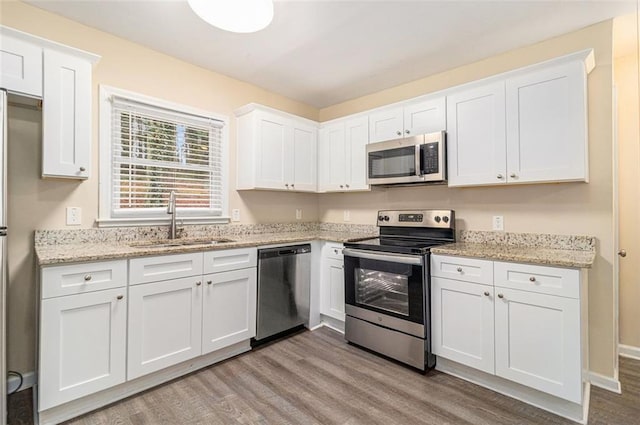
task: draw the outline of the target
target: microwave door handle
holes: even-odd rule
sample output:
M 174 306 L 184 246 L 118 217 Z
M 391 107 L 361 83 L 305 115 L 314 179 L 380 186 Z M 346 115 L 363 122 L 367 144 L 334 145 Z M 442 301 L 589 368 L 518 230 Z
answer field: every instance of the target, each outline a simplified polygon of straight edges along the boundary
M 415 145 L 415 175 L 419 177 L 423 175 L 422 169 L 421 158 L 422 154 L 421 156 L 422 145 L 419 144 Z

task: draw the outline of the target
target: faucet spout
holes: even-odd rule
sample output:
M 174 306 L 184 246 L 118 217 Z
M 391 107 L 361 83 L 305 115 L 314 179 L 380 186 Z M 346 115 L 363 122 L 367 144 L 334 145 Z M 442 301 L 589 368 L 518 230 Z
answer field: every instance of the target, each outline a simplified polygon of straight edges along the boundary
M 171 214 L 171 219 L 169 227 L 169 231 L 168 238 L 171 239 L 175 239 L 176 237 L 176 195 L 174 190 L 170 192 L 169 200 L 167 208 L 167 214 Z

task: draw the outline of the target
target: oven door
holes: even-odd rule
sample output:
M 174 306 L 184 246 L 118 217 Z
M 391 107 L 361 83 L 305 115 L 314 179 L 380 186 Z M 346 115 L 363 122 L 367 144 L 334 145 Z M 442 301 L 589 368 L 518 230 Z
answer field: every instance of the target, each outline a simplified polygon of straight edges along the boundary
M 425 337 L 425 280 L 424 257 L 419 255 L 407 255 L 386 253 L 347 248 L 343 250 L 345 270 L 345 298 L 347 314 L 356 317 L 421 337 Z

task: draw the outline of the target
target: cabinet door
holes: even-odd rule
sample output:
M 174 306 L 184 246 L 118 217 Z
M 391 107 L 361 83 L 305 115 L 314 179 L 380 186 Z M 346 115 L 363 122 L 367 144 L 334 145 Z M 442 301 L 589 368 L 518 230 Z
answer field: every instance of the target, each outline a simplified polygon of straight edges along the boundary
M 395 139 L 403 137 L 403 106 L 397 106 L 399 107 L 390 108 L 375 112 L 369 115 L 369 142 L 372 143 L 382 141 Z
M 507 125 L 507 163 L 508 181 L 513 182 L 574 181 L 578 180 L 585 181 L 588 177 L 587 136 L 586 75 L 583 62 L 574 62 L 507 80 L 506 87 Z
M 446 123 L 445 97 L 426 100 L 420 102 L 404 105 L 404 131 L 406 136 L 410 136 L 441 131 L 446 130 Z
M 130 380 L 201 355 L 202 304 L 200 276 L 132 286 L 129 288 L 128 361 L 128 379 Z
M 368 143 L 368 117 L 365 116 L 347 121 L 345 125 L 346 147 L 346 155 L 347 177 L 345 187 L 348 190 L 368 190 L 370 186 L 366 184 L 366 174 L 367 170 L 366 161 L 366 146 Z
M 492 374 L 494 373 L 494 305 L 493 298 L 494 290 L 492 286 L 433 277 L 431 285 L 432 307 L 432 351 L 437 355 Z
M 287 190 L 289 184 L 293 182 L 293 149 L 291 141 L 291 126 L 289 120 L 280 116 L 259 110 L 256 114 L 256 135 L 257 139 L 256 154 L 256 179 L 255 186 L 259 188 Z
M 582 398 L 580 334 L 581 336 L 579 300 L 496 287 L 495 318 L 495 339 L 496 375 L 579 404 Z
M 290 183 L 290 189 L 298 191 L 304 191 L 315 192 L 317 189 L 317 129 L 313 127 L 295 123 L 292 129 L 293 135 L 293 178 Z
M 457 93 L 447 97 L 447 123 L 448 139 L 447 143 L 448 157 L 448 178 L 449 186 L 463 186 L 497 184 L 506 183 L 506 147 L 505 124 L 505 87 L 503 81 Z
M 345 144 L 345 124 L 342 122 L 325 127 L 320 130 L 319 164 L 320 172 L 320 191 L 344 191 L 346 183 L 346 167 Z
M 42 58 L 42 48 L 24 41 L 3 34 L 0 38 L 0 87 L 12 91 L 40 97 L 42 96 L 42 71 L 43 67 Z
M 203 305 L 202 352 L 205 354 L 254 337 L 256 333 L 256 290 L 257 272 L 256 267 L 207 275 L 202 278 L 206 283 L 203 296 Z
M 41 302 L 40 338 L 39 410 L 44 410 L 125 382 L 126 354 L 126 336 L 127 302 L 125 296 L 126 288 L 119 288 L 90 293 L 46 299 Z
M 323 264 L 322 281 L 322 291 L 321 300 L 322 308 L 321 313 L 341 321 L 345 321 L 345 294 L 344 287 L 345 283 L 344 276 L 344 261 L 328 258 L 324 258 Z
M 42 172 L 43 176 L 85 179 L 90 176 L 91 158 L 91 124 L 92 120 L 91 107 L 92 92 L 91 81 L 92 66 L 88 61 L 69 55 L 50 50 L 44 50 L 43 119 L 43 165 Z

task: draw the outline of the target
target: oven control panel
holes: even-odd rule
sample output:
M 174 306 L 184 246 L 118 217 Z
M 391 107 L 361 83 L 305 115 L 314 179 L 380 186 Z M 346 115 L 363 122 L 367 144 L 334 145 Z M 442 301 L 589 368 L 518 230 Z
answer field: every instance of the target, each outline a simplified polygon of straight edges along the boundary
M 381 227 L 391 226 L 402 227 L 424 227 L 445 228 L 449 229 L 455 227 L 455 212 L 451 210 L 383 210 L 378 212 L 377 225 Z

